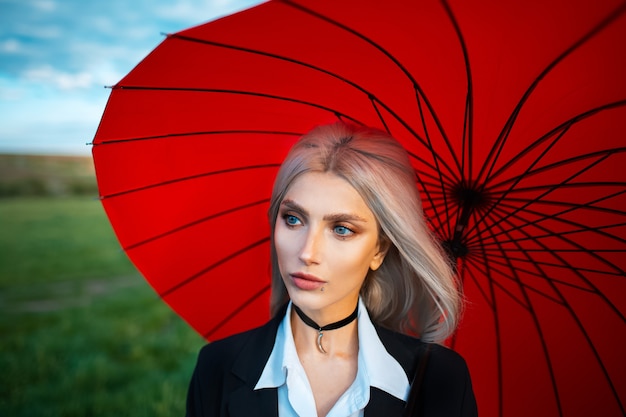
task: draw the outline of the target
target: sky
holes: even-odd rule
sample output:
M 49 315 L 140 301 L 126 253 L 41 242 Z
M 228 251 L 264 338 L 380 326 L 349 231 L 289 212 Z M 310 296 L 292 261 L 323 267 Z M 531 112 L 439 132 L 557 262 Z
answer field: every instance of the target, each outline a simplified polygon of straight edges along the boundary
M 91 146 L 87 145 L 93 138 L 110 92 L 105 86 L 114 85 L 164 39 L 164 33 L 171 33 L 215 19 L 258 4 L 262 0 L 0 0 L 0 153 L 76 155 L 91 155 Z

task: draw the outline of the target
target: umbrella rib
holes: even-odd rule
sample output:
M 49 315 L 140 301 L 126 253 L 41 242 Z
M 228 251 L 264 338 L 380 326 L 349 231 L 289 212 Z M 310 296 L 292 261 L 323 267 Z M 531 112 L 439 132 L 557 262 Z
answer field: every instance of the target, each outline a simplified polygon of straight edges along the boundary
M 530 266 L 540 265 L 558 268 L 564 268 L 564 265 L 560 264 L 552 263 L 541 261 L 532 260 L 525 258 L 521 258 L 510 256 L 512 250 L 508 250 L 506 256 L 502 255 L 496 256 L 490 256 L 493 263 L 502 267 L 507 267 L 506 259 L 509 259 L 518 263 L 532 265 Z M 593 289 L 580 286 L 570 282 L 564 281 L 558 278 L 549 278 L 554 282 L 582 291 L 594 294 L 597 292 Z M 546 280 L 546 276 L 527 268 L 522 268 L 518 266 L 516 269 L 521 271 L 528 275 L 529 275 Z M 608 274 L 606 275 L 621 276 L 618 274 L 611 274 L 603 271 L 599 271 L 583 268 L 577 268 L 581 271 Z M 530 288 L 531 288 L 548 298 L 556 302 L 556 300 L 547 294 L 543 293 L 528 284 L 523 284 Z M 523 253 L 529 253 L 517 250 L 514 252 Z M 488 249 L 485 253 L 489 254 Z M 500 253 L 496 248 L 494 251 L 498 251 Z
M 487 183 L 495 166 L 495 164 L 508 138 L 510 132 L 523 106 L 543 79 L 549 73 L 562 61 L 569 55 L 590 40 L 599 33 L 606 28 L 626 11 L 626 3 L 622 1 L 622 4 L 610 13 L 588 32 L 566 49 L 544 68 L 542 72 L 537 76 L 524 93 L 506 122 L 494 145 L 491 149 L 479 173 L 477 181 L 485 177 L 484 183 Z M 485 170 L 489 164 L 490 166 L 486 173 Z
M 97 142 L 93 143 L 93 146 L 104 146 L 106 145 L 140 141 L 164 139 L 188 137 L 194 136 L 207 135 L 236 134 L 258 134 L 296 136 L 298 137 L 303 135 L 303 132 L 272 131 L 268 130 L 216 130 L 214 131 L 205 131 L 183 132 L 137 137 L 118 139 L 111 139 L 104 142 Z
M 290 0 L 280 0 L 281 3 L 288 5 L 305 13 L 343 30 L 357 37 L 370 45 L 380 52 L 390 60 L 405 76 L 412 84 L 414 89 L 421 95 L 438 129 L 448 146 L 458 166 L 458 161 L 454 153 L 444 128 L 430 102 L 417 81 L 409 71 L 404 67 L 400 61 L 387 50 L 377 43 L 363 34 L 329 17 Z M 417 138 L 424 144 L 422 138 L 399 117 L 386 105 L 376 98 L 377 101 L 399 121 Z M 302 65 L 311 66 L 300 62 L 291 60 Z M 366 91 L 352 83 L 350 83 L 364 92 Z M 440 158 L 434 152 L 433 153 L 433 158 Z M 375 96 L 367 92 L 368 96 L 375 97 Z M 313 67 L 321 71 L 326 72 L 325 70 Z
M 539 156 L 534 159 L 531 164 L 528 165 L 524 172 L 519 175 L 507 181 L 513 181 L 506 193 L 504 193 L 502 197 L 506 197 L 507 193 L 514 189 L 516 185 L 524 179 L 528 177 L 533 169 L 540 161 L 559 141 L 568 131 L 574 122 L 570 122 L 561 128 L 559 133 L 549 145 L 541 152 Z M 537 140 L 536 142 L 519 153 L 512 159 L 516 162 L 518 159 L 523 157 L 538 145 Z M 497 186 L 493 184 L 490 188 L 494 188 Z M 546 140 L 552 136 L 545 136 Z M 490 177 L 491 181 L 494 178 Z
M 622 188 L 620 190 L 597 199 L 586 203 L 572 203 L 556 200 L 542 200 L 515 198 L 510 197 L 498 204 L 515 210 L 515 213 L 520 212 L 524 212 L 536 214 L 544 219 L 552 219 L 559 215 L 565 214 L 580 209 L 585 209 L 601 213 L 614 214 L 624 216 L 625 212 L 621 210 L 606 207 L 594 206 L 594 204 L 620 196 L 626 193 L 626 190 Z M 554 214 L 548 215 L 544 213 L 529 210 L 528 208 L 532 203 L 564 207 L 568 207 L 568 209 Z M 591 188 L 601 186 L 624 187 L 624 183 L 590 182 L 592 183 L 570 184 L 567 186 L 559 185 L 558 188 L 571 188 L 579 189 Z M 508 202 L 522 202 L 527 203 L 522 207 L 518 207 L 506 203 Z M 544 185 L 543 187 L 531 188 L 527 189 L 528 191 L 537 189 L 542 190 L 546 188 Z M 577 222 L 572 224 L 580 225 Z
M 390 129 L 389 128 L 377 105 L 376 104 L 376 100 L 374 96 L 370 95 L 369 97 L 371 105 L 375 110 L 377 114 L 379 119 L 383 125 L 385 129 L 386 132 L 391 135 Z
M 614 227 L 620 225 L 619 223 L 615 225 L 606 225 L 598 227 L 593 227 L 580 223 L 565 219 L 563 215 L 582 208 L 602 212 L 606 212 L 613 214 L 626 215 L 623 211 L 607 209 L 601 207 L 597 208 L 591 205 L 626 193 L 626 190 L 622 190 L 611 195 L 595 200 L 584 205 L 571 206 L 560 202 L 555 202 L 554 205 L 564 205 L 570 208 L 550 215 L 525 208 L 523 212 L 539 217 L 537 220 L 527 220 L 517 215 L 518 211 L 511 213 L 502 210 L 503 214 L 507 216 L 513 216 L 519 219 L 523 222 L 523 226 L 518 225 L 511 228 L 510 231 L 521 230 L 525 227 L 531 226 L 535 226 L 547 220 L 554 220 L 578 228 L 578 230 L 561 233 L 558 235 L 565 235 L 585 231 L 594 232 L 614 240 L 621 244 L 626 243 L 625 239 L 620 237 L 603 231 L 602 229 Z M 554 233 L 544 228 L 548 236 L 554 236 Z M 504 203 L 500 206 L 515 208 Z M 541 238 L 533 234 L 532 239 Z M 500 234 L 495 235 L 497 238 Z M 543 202 L 547 204 L 550 202 Z
M 575 188 L 588 189 L 592 189 L 596 187 L 617 187 L 622 188 L 626 185 L 626 181 L 587 181 L 585 182 L 572 182 L 565 184 L 550 184 L 525 187 L 521 188 L 516 188 L 506 192 L 514 193 L 514 194 L 532 191 L 548 190 L 550 192 L 560 189 Z M 572 204 L 564 201 L 554 200 L 542 200 L 507 197 L 506 200 L 501 201 L 498 203 L 503 203 L 503 201 L 507 201 L 528 202 L 528 205 L 541 202 L 542 203 L 554 205 L 564 205 L 571 206 Z M 604 211 L 618 213 L 624 213 L 624 211 L 605 208 Z M 620 191 L 616 193 L 616 195 L 623 194 L 625 191 Z M 543 195 L 538 198 L 544 197 Z
M 200 271 L 184 279 L 175 285 L 159 294 L 163 299 L 168 296 L 197 279 L 208 272 L 221 265 L 263 244 L 268 243 L 270 239 L 268 236 L 240 249 L 236 251 L 203 269 Z
M 573 308 L 566 301 L 565 307 L 569 312 L 588 344 L 599 367 L 604 375 L 605 379 L 611 390 L 617 404 L 621 410 L 622 414 L 626 416 L 626 411 L 623 404 L 614 382 L 609 373 L 607 368 L 591 338 L 588 332 Z M 558 292 L 562 296 L 558 288 L 554 287 L 554 290 Z
M 568 311 L 571 317 L 574 321 L 585 339 L 605 377 L 619 406 L 624 414 L 624 408 L 611 377 L 590 336 L 575 311 L 570 305 L 559 289 L 547 275 L 539 265 L 537 265 L 538 270 L 546 277 L 546 283 L 560 296 L 563 301 L 563 305 Z M 626 321 L 624 317 L 619 311 L 604 295 L 601 291 L 599 291 L 577 271 L 573 271 L 576 273 L 592 287 L 596 290 L 593 292 L 601 298 L 621 317 L 622 321 Z M 555 256 L 561 260 L 564 264 L 568 263 L 553 252 Z M 556 381 L 553 380 L 555 394 L 558 396 L 556 389 Z M 546 251 L 549 249 L 539 242 L 535 242 L 539 245 L 543 246 Z M 517 242 L 513 243 L 518 246 L 520 250 L 522 249 Z M 550 375 L 554 378 L 551 367 Z M 561 409 L 559 400 L 559 411 Z M 530 314 L 535 316 L 534 312 Z M 512 271 L 516 271 L 511 267 Z M 542 342 L 543 345 L 543 338 L 541 338 Z
M 606 265 L 613 270 L 615 275 L 624 276 L 626 272 L 616 265 L 597 254 L 602 253 L 606 253 L 623 252 L 623 250 L 613 250 L 595 249 L 591 250 L 580 245 L 571 240 L 566 238 L 564 234 L 556 235 L 546 228 L 537 223 L 532 224 L 545 233 L 560 239 L 569 245 L 577 247 L 579 249 L 559 249 L 558 252 L 567 253 L 584 253 L 598 260 L 602 264 Z M 501 233 L 493 234 L 494 239 L 503 233 L 509 237 L 508 241 L 513 240 L 513 244 L 524 240 L 529 240 L 540 245 L 540 239 L 528 233 L 522 228 L 514 226 L 508 232 L 515 230 L 526 235 L 526 238 L 520 239 L 513 239 L 506 230 Z M 591 286 L 597 292 L 599 292 L 595 286 L 591 285 L 589 281 L 584 278 L 584 275 L 580 275 L 579 272 L 584 269 L 574 267 L 568 263 L 562 260 L 562 266 L 572 271 Z M 545 249 L 522 249 L 521 253 L 540 252 L 548 252 L 556 255 L 556 249 L 549 249 L 542 245 Z M 501 228 L 501 222 L 504 221 L 511 224 L 507 219 L 511 217 L 505 211 L 503 216 L 502 216 L 499 223 Z M 608 274 L 610 272 L 599 270 L 593 271 L 599 273 Z M 626 321 L 616 307 L 613 309 Z M 524 222 L 525 219 L 514 216 Z M 513 252 L 513 249 L 509 249 L 509 252 Z M 576 222 L 574 225 L 578 225 Z
M 583 224 L 580 225 L 585 230 L 572 230 L 559 232 L 560 235 L 566 235 L 577 234 L 583 231 L 598 232 L 603 236 L 613 239 L 622 244 L 626 245 L 626 239 L 616 235 L 602 231 L 605 229 L 611 229 L 621 227 L 625 227 L 626 223 L 615 223 L 606 225 L 589 227 Z M 533 235 L 533 239 L 540 239 L 553 237 L 555 233 L 547 233 L 543 235 Z M 559 218 L 553 214 L 538 221 L 542 221 L 548 219 Z M 523 226 L 513 226 L 510 230 L 513 231 L 518 230 Z M 519 242 L 527 240 L 529 238 L 517 238 L 514 240 Z M 566 223 L 575 225 L 579 225 L 577 222 L 563 221 Z M 510 243 L 510 241 L 499 239 L 499 242 L 504 243 Z M 529 225 L 533 223 L 532 221 Z
M 553 200 L 533 200 L 518 198 L 513 198 L 509 197 L 506 201 L 500 203 L 500 206 L 509 207 L 517 212 L 521 211 L 531 213 L 536 213 L 543 217 L 541 220 L 554 218 L 558 215 L 566 214 L 579 209 L 584 209 L 600 213 L 614 214 L 624 216 L 625 212 L 621 210 L 606 207 L 594 206 L 594 204 L 625 194 L 626 190 L 624 189 L 587 203 L 571 203 L 563 201 Z M 622 183 L 591 182 L 591 183 L 578 183 L 566 185 L 559 188 L 592 189 L 599 186 L 624 187 L 626 184 Z M 533 204 L 539 204 L 564 207 L 568 207 L 568 209 L 555 214 L 548 215 L 543 213 L 527 210 L 527 207 Z M 512 205 L 506 204 L 508 202 L 522 202 L 531 204 L 525 204 L 524 207 L 517 207 Z M 534 188 L 528 188 L 527 191 L 538 189 L 543 190 L 546 186 Z
M 563 253 L 590 253 L 589 249 L 581 247 L 578 249 L 527 249 L 509 249 L 509 252 L 535 253 L 554 253 L 558 252 Z M 593 252 L 600 253 L 607 253 L 624 252 L 620 250 L 602 249 L 594 249 Z
M 469 275 L 469 279 L 475 283 L 478 290 L 484 300 L 491 310 L 493 310 L 493 306 L 487 296 L 482 287 L 478 284 L 478 280 L 471 269 L 465 268 L 465 264 L 461 264 L 461 268 L 458 268 L 458 264 L 455 269 L 455 275 L 459 278 L 458 286 L 461 291 L 466 287 L 466 275 Z M 458 327 L 451 337 L 449 347 L 454 350 L 455 350 L 458 332 Z
M 510 264 L 510 261 L 505 251 L 500 243 L 496 242 L 494 250 L 495 253 L 500 254 L 496 259 L 502 259 L 504 262 L 496 262 L 496 265 L 507 266 L 509 270 L 513 271 L 514 270 Z M 513 294 L 500 284 L 497 281 L 493 276 L 491 272 L 483 271 L 486 277 L 492 281 L 501 288 L 524 308 L 529 310 L 529 303 L 524 304 L 519 300 Z M 520 287 L 524 285 L 519 279 L 515 280 L 512 277 L 508 276 L 504 270 L 500 270 L 496 268 L 490 267 L 489 270 L 498 272 L 505 278 L 514 282 Z M 483 233 L 479 233 L 477 236 L 478 242 L 478 247 L 483 248 L 488 248 L 484 241 Z M 488 251 L 484 250 L 483 253 L 483 263 L 486 263 L 487 258 L 491 261 L 495 255 L 487 256 Z M 491 227 L 485 226 L 485 234 L 493 235 L 493 230 Z M 476 262 L 475 268 L 480 269 L 480 262 Z
M 596 159 L 593 163 L 580 170 L 566 180 L 569 181 L 592 168 L 596 165 L 605 161 L 614 155 L 626 152 L 626 148 L 612 148 L 590 153 L 582 154 L 553 163 L 534 170 L 529 170 L 515 177 L 511 177 L 505 181 L 494 185 L 493 190 L 497 190 L 497 188 L 507 186 L 507 190 L 502 194 L 505 198 L 508 193 L 514 193 L 535 190 L 547 189 L 553 191 L 559 188 L 575 187 L 580 186 L 592 187 L 599 186 L 623 186 L 626 181 L 593 181 L 573 183 L 572 182 L 560 184 L 544 185 L 520 188 L 515 186 L 522 180 L 551 171 L 578 162 L 584 161 L 588 159 Z
M 411 152 L 408 152 L 410 156 L 419 162 L 424 166 L 431 168 L 431 171 L 423 171 L 415 168 L 416 178 L 420 185 L 419 189 L 423 192 L 426 197 L 426 200 L 430 203 L 431 207 L 437 207 L 436 201 L 437 199 L 431 189 L 438 190 L 438 189 L 445 190 L 445 184 L 444 180 L 449 181 L 454 181 L 437 168 L 432 166 L 428 161 L 424 160 Z M 437 223 L 436 227 L 433 223 L 431 218 L 427 217 L 427 220 L 434 230 L 441 230 L 442 227 L 448 227 L 448 232 L 450 232 L 449 226 L 449 222 L 442 219 L 442 213 L 449 213 L 452 207 L 448 205 L 446 193 L 442 191 L 441 198 L 443 200 L 444 210 L 434 210 Z M 437 182 L 436 185 L 431 185 L 434 184 L 424 181 L 424 177 L 432 179 Z M 436 176 L 431 173 L 433 169 L 438 175 Z
M 427 147 L 431 150 L 431 154 L 433 157 L 434 165 L 434 171 L 437 175 L 435 177 L 438 182 L 437 187 L 432 187 L 435 189 L 445 190 L 444 181 L 444 174 L 439 165 L 439 158 L 436 156 L 430 135 L 427 126 L 424 113 L 422 108 L 420 96 L 416 90 L 416 99 L 418 106 L 420 117 L 428 145 Z M 449 222 L 442 222 L 441 218 L 438 211 L 435 211 L 435 215 L 440 225 L 448 225 L 448 234 L 451 234 L 450 226 Z M 445 208 L 445 212 L 448 212 L 450 207 L 448 201 L 446 193 L 443 193 L 443 204 Z M 422 189 L 426 195 L 427 199 L 433 203 L 428 187 L 422 186 Z M 418 174 L 418 180 L 422 183 L 420 176 Z M 458 166 L 458 161 L 456 161 L 456 162 Z
M 255 165 L 231 168 L 223 170 L 203 173 L 159 182 L 135 188 L 100 196 L 101 200 L 109 199 L 133 193 L 139 192 L 158 187 L 169 185 L 180 182 L 192 180 L 209 176 L 218 175 L 234 172 L 270 168 L 276 168 L 280 167 L 280 164 L 265 164 L 263 165 Z
M 489 258 L 485 257 L 482 259 L 484 260 L 483 264 L 485 268 L 484 276 L 487 280 L 487 282 L 491 296 L 491 302 L 493 307 L 494 317 L 494 326 L 496 342 L 496 349 L 498 377 L 498 398 L 499 416 L 503 415 L 504 400 L 503 399 L 504 392 L 503 388 L 504 384 L 504 379 L 502 363 L 502 350 L 500 320 L 498 312 L 498 304 L 496 295 L 494 289 L 495 280 L 491 279 L 491 270 L 493 269 Z M 479 240 L 482 240 L 482 236 L 479 236 Z
M 205 93 L 212 93 L 235 94 L 254 96 L 291 102 L 320 109 L 331 113 L 340 119 L 346 119 L 358 124 L 364 125 L 364 123 L 350 116 L 332 108 L 303 100 L 287 97 L 255 92 L 235 90 L 202 88 L 182 87 L 159 87 L 127 85 L 116 85 L 114 89 L 140 90 L 149 91 L 181 91 Z M 419 136 L 405 121 L 398 116 L 380 100 L 376 99 L 377 102 L 393 115 L 395 119 L 399 121 L 405 128 L 413 134 L 415 138 L 426 147 L 428 146 L 424 139 Z M 443 159 L 436 155 L 433 156 L 438 160 L 447 168 L 449 172 L 453 172 Z M 192 38 L 183 38 L 187 40 L 195 40 Z M 418 158 L 412 153 L 410 153 L 411 156 Z M 372 98 L 374 97 L 368 94 L 368 97 Z M 202 41 L 198 41 L 202 43 L 209 43 Z M 169 35 L 173 37 L 178 35 Z
M 500 168 L 489 176 L 490 182 L 501 175 L 512 166 L 538 146 L 558 133 L 558 137 L 556 137 L 551 145 L 535 159 L 531 165 L 522 176 L 526 175 L 530 170 L 534 166 L 546 155 L 548 150 L 558 142 L 572 126 L 598 114 L 607 111 L 622 107 L 626 105 L 626 100 L 622 100 L 610 103 L 588 110 L 573 117 L 567 120 L 541 136 L 528 146 L 519 152 L 505 164 Z M 616 148 L 620 150 L 625 148 Z M 491 185 L 492 188 L 497 185 Z
M 472 269 L 468 268 L 462 268 L 462 273 L 467 273 L 475 284 L 480 294 L 495 315 L 496 308 L 493 301 L 493 296 L 490 298 L 483 287 L 480 284 L 478 278 L 474 273 Z M 483 269 L 479 267 L 479 263 L 474 264 L 470 259 L 466 259 L 467 265 L 473 265 L 478 271 L 483 272 L 484 277 L 488 275 Z
M 409 124 L 387 105 L 373 94 L 357 84 L 337 74 L 314 65 L 291 58 L 267 52 L 207 40 L 199 39 L 178 34 L 170 34 L 168 37 L 190 42 L 194 42 L 259 55 L 283 61 L 309 68 L 337 79 L 356 89 L 368 97 L 371 103 L 375 101 L 387 111 L 423 145 L 428 148 L 428 144 Z M 295 99 L 261 93 L 254 93 L 247 91 L 225 90 L 197 89 L 203 91 L 229 92 L 253 95 L 295 102 L 320 108 L 327 111 L 331 111 L 339 117 L 346 117 L 359 124 L 363 124 L 342 113 L 317 104 Z M 392 61 L 401 67 L 401 64 L 386 51 L 378 45 L 349 28 L 345 27 L 340 24 L 315 13 L 311 12 L 312 15 L 321 18 L 329 23 L 334 24 L 366 41 L 392 59 Z M 419 88 L 414 85 L 420 92 L 439 128 L 443 137 L 446 137 L 443 128 L 437 119 L 433 109 L 428 103 L 426 98 Z M 433 154 L 433 158 L 440 159 L 450 172 L 453 172 L 438 155 Z M 117 85 L 113 88 L 132 88 L 132 87 Z M 379 111 L 375 106 L 375 110 L 382 119 Z M 410 79 L 414 84 L 415 82 L 411 77 Z
M 437 203 L 438 200 L 432 199 L 432 192 L 430 192 L 430 197 L 429 201 L 431 205 L 424 208 L 430 208 L 430 211 L 435 213 L 438 223 L 437 225 L 433 224 L 430 217 L 426 214 L 428 210 L 424 210 L 425 215 L 434 232 L 438 235 L 441 241 L 445 241 L 447 236 L 450 236 L 451 232 L 449 224 L 450 223 L 449 219 L 453 217 L 457 214 L 458 207 L 453 205 L 448 209 L 441 203 Z M 444 214 L 446 219 L 440 219 Z M 447 235 L 445 231 L 444 228 L 448 231 Z
M 416 160 L 419 164 L 415 171 L 417 175 L 421 177 L 424 186 L 428 186 L 434 190 L 428 191 L 434 195 L 441 194 L 442 199 L 446 196 L 445 189 L 445 185 L 452 183 L 455 183 L 455 179 L 443 173 L 433 174 L 432 171 L 435 167 L 426 160 L 418 156 L 412 152 L 407 151 L 410 157 Z M 429 178 L 435 182 L 427 182 L 423 180 L 423 178 Z M 445 179 L 444 185 L 440 183 L 441 178 Z M 430 168 L 430 170 L 423 170 L 422 167 Z
M 485 301 L 493 312 L 494 337 L 496 342 L 496 369 L 498 381 L 497 385 L 498 395 L 498 415 L 503 415 L 503 383 L 502 350 L 500 322 L 497 303 L 494 291 L 494 283 L 492 279 L 487 278 L 487 284 L 492 298 L 489 298 L 480 284 L 478 279 L 471 269 L 463 267 L 462 271 L 463 273 L 467 272 Z M 487 272 L 490 268 L 488 261 L 485 265 Z M 483 273 L 483 277 L 489 277 L 488 272 Z
M 287 57 L 267 52 L 190 37 L 178 34 L 172 34 L 167 37 L 193 42 L 255 54 L 292 63 L 293 64 L 303 66 L 325 74 L 344 82 L 367 96 L 375 111 L 389 132 L 387 125 L 375 102 L 381 106 L 425 147 L 431 152 L 433 159 L 440 162 L 450 172 L 454 172 L 446 162 L 432 148 L 426 140 L 419 135 L 409 124 L 387 105 L 366 89 L 351 81 L 337 74 L 311 64 Z M 390 58 L 395 64 L 400 66 L 414 84 L 414 88 L 423 99 L 435 121 L 449 149 L 455 160 L 455 164 L 459 167 L 458 161 L 444 130 L 427 98 L 411 76 L 392 55 L 374 42 L 353 30 L 314 12 L 310 11 L 313 16 L 320 18 L 343 29 L 364 40 Z M 203 91 L 228 92 L 253 95 L 296 102 L 333 112 L 339 118 L 345 117 L 359 124 L 364 124 L 342 113 L 317 104 L 289 98 L 260 93 L 254 93 L 247 91 L 227 91 L 207 89 Z M 117 85 L 113 88 L 132 88 L 134 87 Z M 294 5 L 306 12 L 310 12 L 298 5 Z M 295 6 L 287 1 L 283 1 L 288 4 Z
M 457 20 L 447 0 L 443 0 L 441 3 L 454 29 L 462 51 L 466 74 L 467 88 L 463 126 L 463 135 L 461 160 L 460 164 L 455 154 L 447 137 L 444 138 L 451 152 L 454 157 L 462 177 L 460 181 L 465 182 L 466 178 L 472 178 L 473 168 L 473 80 L 468 50 L 465 40 Z M 467 177 L 465 177 L 465 169 L 466 153 L 468 165 Z
M 486 276 L 489 276 L 491 281 L 514 301 L 527 311 L 530 308 L 520 300 L 508 289 L 494 278 L 493 277 L 493 272 L 496 272 L 507 280 L 515 283 L 521 287 L 522 286 L 537 293 L 546 298 L 558 304 L 563 304 L 563 301 L 554 298 L 527 284 L 517 282 L 505 273 L 503 269 L 490 268 L 492 272 L 487 275 L 486 270 L 480 267 L 480 262 L 471 262 L 477 270 L 481 272 Z M 508 267 L 505 261 L 501 262 L 497 262 L 492 259 L 493 263 L 502 267 Z M 507 259 L 504 255 L 497 259 Z M 521 271 L 529 273 L 527 272 L 529 271 L 523 270 Z
M 262 288 L 256 293 L 228 315 L 211 329 L 202 336 L 208 340 L 212 334 L 213 334 L 226 324 L 233 318 L 237 316 L 242 311 L 264 294 L 271 289 L 269 284 Z
M 482 216 L 482 220 L 487 217 L 494 208 L 501 204 L 504 199 L 512 192 L 516 192 L 520 189 L 515 189 L 516 185 L 525 178 L 542 172 L 557 167 L 589 158 L 598 158 L 595 162 L 591 164 L 575 173 L 563 183 L 547 188 L 547 191 L 534 200 L 538 200 L 555 190 L 566 186 L 569 181 L 607 159 L 609 156 L 626 151 L 626 148 L 609 149 L 582 155 L 578 155 L 538 169 L 531 172 L 531 170 L 555 143 L 561 139 L 570 126 L 600 111 L 622 106 L 626 103 L 626 101 L 620 101 L 596 108 L 576 116 L 554 129 L 534 143 L 531 147 L 537 146 L 539 142 L 543 141 L 560 130 L 561 133 L 552 143 L 521 175 L 495 185 L 490 186 L 490 190 L 494 190 L 498 187 L 513 181 L 505 192 L 502 192 L 497 200 Z M 529 200 L 528 204 L 519 209 L 521 210 L 534 202 Z
M 626 273 L 616 265 L 604 258 L 597 255 L 597 253 L 606 252 L 614 252 L 616 251 L 589 250 L 577 243 L 561 235 L 553 235 L 557 238 L 574 247 L 578 248 L 578 250 L 557 250 L 551 249 L 521 228 L 519 232 L 527 236 L 527 238 L 543 249 L 525 249 L 520 247 L 518 242 L 514 239 L 505 231 L 503 231 L 509 238 L 509 240 L 513 240 L 513 244 L 517 246 L 520 253 L 541 252 L 550 253 L 575 275 L 593 289 L 593 292 L 601 298 L 615 313 L 622 321 L 626 322 L 626 318 L 616 306 L 588 279 L 584 275 L 580 273 L 580 270 L 569 263 L 559 255 L 559 252 L 568 253 L 576 253 L 580 252 L 585 253 L 624 275 Z M 499 229 L 503 222 L 511 224 L 509 219 L 512 216 L 507 214 L 496 224 Z M 549 234 L 549 230 L 538 224 L 533 225 Z M 550 283 L 550 279 L 546 276 L 547 282 Z M 508 249 L 509 253 L 514 250 Z
M 533 321 L 541 345 L 551 381 L 553 393 L 555 398 L 559 416 L 563 415 L 561 400 L 557 386 L 556 377 L 550 357 L 550 354 L 539 319 L 536 313 L 530 298 L 528 295 L 526 288 L 513 265 L 508 257 L 502 256 L 518 285 L 521 292 L 528 306 L 528 311 Z M 546 274 L 538 267 L 538 269 L 544 276 L 548 285 L 552 287 L 562 300 L 560 304 L 567 308 L 573 313 L 567 304 L 565 299 L 560 292 L 557 291 L 553 284 L 548 278 Z M 497 243 L 499 253 L 505 255 L 506 251 L 501 244 Z M 494 226 L 500 228 L 501 222 L 497 222 Z M 493 230 L 490 228 L 485 229 L 491 234 Z M 522 249 L 516 241 L 512 243 Z M 585 332 L 584 328 L 581 327 L 581 331 Z M 507 222 L 506 217 L 503 221 Z
M 148 238 L 122 248 L 126 251 L 129 251 L 146 244 L 179 232 L 189 228 L 222 216 L 230 214 L 256 206 L 270 202 L 269 198 L 253 202 L 216 213 L 190 222 Z
M 332 108 L 319 104 L 294 98 L 265 93 L 237 90 L 208 88 L 190 87 L 176 87 L 154 86 L 126 85 L 119 85 L 119 84 L 113 87 L 115 89 L 137 90 L 150 91 L 165 91 L 186 92 L 209 93 L 244 95 L 267 98 L 282 101 L 286 101 L 320 109 L 328 112 L 338 117 L 342 117 L 358 124 L 363 125 L 364 123 Z M 177 35 L 169 35 L 178 37 Z M 381 105 L 385 106 L 382 102 Z
M 584 168 L 574 173 L 560 183 L 548 188 L 544 193 L 532 200 L 531 200 L 525 205 L 515 210 L 512 214 L 514 214 L 532 204 L 538 201 L 545 196 L 568 183 L 575 178 L 581 175 L 610 156 L 611 155 L 604 155 L 603 157 L 598 159 Z M 501 203 L 514 187 L 522 179 L 520 179 L 510 186 L 506 192 L 501 193 L 497 201 L 493 203 L 489 209 L 481 215 L 481 219 L 475 224 L 478 224 L 482 221 Z
M 514 193 L 518 193 L 532 191 L 545 190 L 554 191 L 558 189 L 573 188 L 584 188 L 607 187 L 617 187 L 622 188 L 626 185 L 626 181 L 587 181 L 583 182 L 572 182 L 564 184 L 552 184 L 532 186 L 512 189 L 510 192 Z M 549 202 L 554 205 L 570 205 L 569 203 L 557 200 L 552 201 L 548 200 L 542 200 L 515 198 L 508 197 L 505 201 L 524 201 L 533 203 L 544 202 Z M 607 210 L 618 213 L 624 213 L 622 210 Z M 623 190 L 615 193 L 615 195 L 624 194 Z
M 569 270 L 571 268 L 562 264 L 536 260 L 529 261 L 528 259 L 511 256 L 511 252 L 522 253 L 534 253 L 534 251 L 529 251 L 509 250 L 507 256 L 507 257 L 516 262 L 521 263 L 526 263 L 532 265 L 541 265 L 549 267 L 566 269 Z M 619 277 L 623 277 L 625 274 L 616 272 L 606 271 L 583 267 L 577 267 L 578 271 L 598 274 Z M 556 278 L 549 278 L 553 281 L 582 291 L 586 291 L 591 293 L 595 293 L 594 289 L 587 288 Z M 530 275 L 533 275 L 540 278 L 545 278 L 529 269 L 518 267 L 518 269 Z M 493 260 L 494 263 L 498 265 L 504 266 L 504 263 Z M 522 241 L 525 239 L 516 239 L 516 241 Z M 485 252 L 488 254 L 490 252 L 488 248 Z M 512 243 L 510 242 L 502 242 L 505 243 Z
M 454 272 L 457 280 L 457 284 L 460 289 L 465 288 L 466 275 L 466 271 L 462 268 L 459 270 L 458 266 L 455 266 Z M 458 330 L 458 326 L 447 341 L 449 347 L 453 350 L 455 350 L 457 338 Z M 430 219 L 426 218 L 428 224 Z

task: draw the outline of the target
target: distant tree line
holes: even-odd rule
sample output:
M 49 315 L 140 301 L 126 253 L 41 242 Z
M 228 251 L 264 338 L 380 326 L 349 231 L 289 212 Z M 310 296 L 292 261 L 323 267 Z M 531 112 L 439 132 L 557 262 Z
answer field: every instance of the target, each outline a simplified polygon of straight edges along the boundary
M 0 198 L 23 197 L 33 196 L 44 197 L 83 196 L 98 196 L 96 181 L 92 158 L 87 157 L 40 155 L 0 154 Z
M 98 196 L 98 191 L 95 179 L 81 178 L 67 179 L 61 182 L 58 178 L 50 179 L 35 177 L 24 177 L 26 178 L 12 179 L 8 180 L 0 179 L 0 198 L 36 196 L 43 197 L 84 196 Z

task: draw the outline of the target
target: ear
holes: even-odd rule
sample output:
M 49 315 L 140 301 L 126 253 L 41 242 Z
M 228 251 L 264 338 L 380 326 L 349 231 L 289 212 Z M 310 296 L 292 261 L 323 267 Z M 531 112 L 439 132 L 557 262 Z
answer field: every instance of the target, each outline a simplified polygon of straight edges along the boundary
M 370 265 L 370 269 L 374 271 L 378 269 L 382 264 L 389 249 L 391 245 L 390 241 L 386 237 L 382 237 L 379 242 L 378 252 L 374 256 L 371 261 Z

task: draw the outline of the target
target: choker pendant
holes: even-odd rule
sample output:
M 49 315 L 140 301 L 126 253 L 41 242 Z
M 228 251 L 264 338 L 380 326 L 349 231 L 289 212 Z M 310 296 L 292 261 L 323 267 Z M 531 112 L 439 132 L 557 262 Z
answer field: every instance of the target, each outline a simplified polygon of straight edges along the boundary
M 327 330 L 333 330 L 338 329 L 345 326 L 353 321 L 357 318 L 358 314 L 358 302 L 356 307 L 352 314 L 345 318 L 339 321 L 329 324 L 325 326 L 320 326 L 313 320 L 304 313 L 300 308 L 293 304 L 293 307 L 301 320 L 307 325 L 317 330 L 318 332 L 317 340 L 317 344 L 318 350 L 324 354 L 328 353 L 324 350 L 322 343 L 323 332 Z

